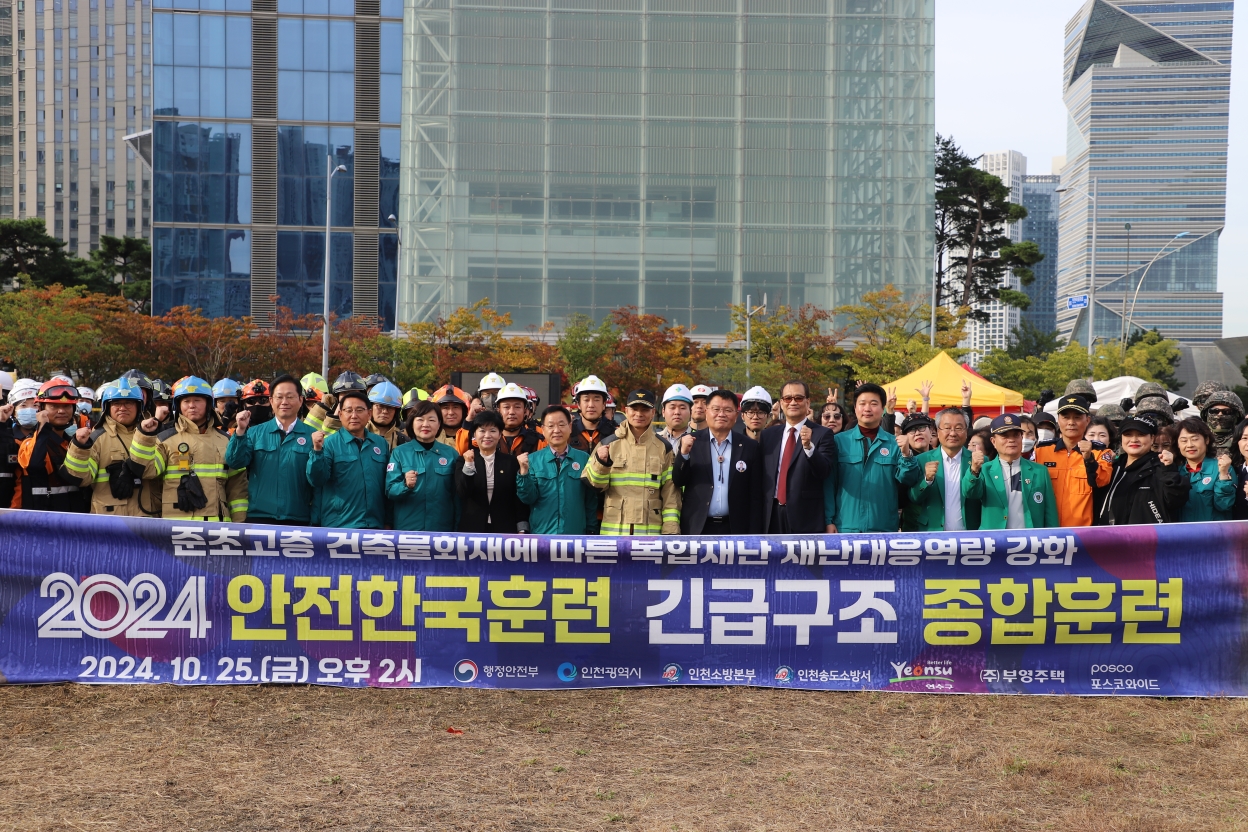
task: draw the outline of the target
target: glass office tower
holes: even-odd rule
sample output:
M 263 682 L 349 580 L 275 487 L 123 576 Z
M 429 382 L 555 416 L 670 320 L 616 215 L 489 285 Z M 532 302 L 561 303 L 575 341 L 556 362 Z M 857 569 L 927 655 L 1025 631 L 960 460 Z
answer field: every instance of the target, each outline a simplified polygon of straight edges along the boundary
M 483 298 L 512 316 L 514 329 L 560 322 L 576 312 L 600 318 L 617 307 L 634 305 L 713 339 L 730 329 L 728 305 L 767 294 L 771 305 L 812 303 L 827 307 L 858 301 L 863 292 L 894 284 L 914 298 L 928 296 L 933 263 L 933 1 L 920 0 L 406 0 L 400 222 L 403 246 L 398 316 L 406 322 L 431 319 Z
M 154 211 L 153 260 L 154 312 L 182 305 L 202 308 L 209 315 L 253 315 L 266 322 L 279 304 L 298 314 L 322 311 L 326 236 L 327 156 L 347 169 L 332 178 L 331 309 L 340 315 L 376 316 L 383 326 L 393 326 L 398 235 L 388 217 L 397 213 L 402 11 L 400 0 L 157 0 L 154 16 Z
M 1021 313 L 1021 318 L 1047 333 L 1056 331 L 1056 313 L 1058 254 L 1058 223 L 1060 175 L 1028 175 L 1023 178 L 1021 203 L 1029 215 L 1020 223 L 1022 240 L 1035 242 L 1044 256 L 1043 260 L 1033 267 L 1034 282 L 1023 289 L 1032 301 L 1030 307 Z
M 1222 336 L 1223 299 L 1217 288 L 1217 243 L 1225 221 L 1233 2 L 1090 0 L 1066 26 L 1064 96 L 1069 115 L 1067 161 L 1060 178 L 1068 190 L 1061 199 L 1057 323 L 1062 335 L 1088 343 L 1088 310 L 1069 309 L 1068 298 L 1089 293 L 1095 268 L 1095 339 L 1116 340 L 1129 330 L 1158 328 L 1163 335 L 1189 343 L 1210 342 Z M 1091 194 L 1096 181 L 1098 220 L 1096 252 L 1093 257 Z

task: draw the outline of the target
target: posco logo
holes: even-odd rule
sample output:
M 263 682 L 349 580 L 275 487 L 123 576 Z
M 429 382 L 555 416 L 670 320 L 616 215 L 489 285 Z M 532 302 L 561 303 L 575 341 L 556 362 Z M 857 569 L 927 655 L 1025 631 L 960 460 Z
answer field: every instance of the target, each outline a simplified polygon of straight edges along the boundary
M 1133 673 L 1133 665 L 1111 664 L 1091 665 L 1091 674 L 1104 673 Z

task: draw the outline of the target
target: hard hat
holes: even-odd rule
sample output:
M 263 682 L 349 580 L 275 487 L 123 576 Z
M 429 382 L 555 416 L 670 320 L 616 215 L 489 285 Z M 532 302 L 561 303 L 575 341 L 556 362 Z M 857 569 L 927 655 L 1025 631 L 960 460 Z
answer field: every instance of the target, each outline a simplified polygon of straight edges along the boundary
M 358 374 L 351 371 L 345 371 L 333 382 L 332 391 L 335 395 L 340 395 L 345 392 L 356 391 L 366 391 L 366 385 L 364 381 Z
M 121 378 L 106 385 L 102 390 L 100 397 L 101 406 L 105 407 L 112 402 L 133 401 L 142 406 L 143 401 L 143 391 L 132 379 Z
M 459 404 L 463 409 L 466 416 L 471 404 L 471 400 L 465 391 L 452 385 L 446 385 L 433 392 L 431 398 L 435 404 L 440 406 L 448 404 Z
M 329 387 L 326 381 L 320 374 L 314 373 L 307 373 L 300 381 L 301 386 L 306 394 L 313 390 L 318 391 L 322 396 L 330 392 Z
M 179 400 L 188 396 L 201 396 L 212 400 L 212 387 L 203 379 L 192 376 L 188 376 L 181 379 L 174 384 L 172 391 L 172 396 L 175 412 Z
M 402 408 L 402 396 L 397 386 L 388 381 L 383 381 L 374 386 L 369 392 L 368 397 L 370 403 L 396 408 Z
M 66 384 L 64 378 L 57 376 L 40 386 L 36 396 L 36 403 L 76 403 L 80 397 L 78 391 L 72 384 Z
M 496 396 L 496 402 L 500 403 L 505 400 L 519 400 L 528 403 L 528 397 L 524 389 L 517 384 L 513 383 L 507 383 L 501 388 Z
M 478 393 L 487 390 L 500 390 L 505 387 L 507 383 L 501 376 L 496 373 L 491 372 L 482 378 L 478 386 Z
M 389 379 L 380 373 L 372 373 L 365 380 L 366 387 L 370 390 L 374 387 L 380 384 L 389 382 Z
M 613 409 L 617 407 L 613 397 L 609 393 L 604 404 L 604 407 Z
M 238 382 L 232 379 L 225 378 L 220 380 L 213 385 L 212 392 L 214 400 L 225 398 L 239 397 L 242 388 Z
M 521 388 L 525 392 L 527 403 L 535 407 L 540 400 L 539 396 L 535 389 L 526 386 Z
M 663 395 L 662 404 L 664 405 L 670 401 L 679 401 L 692 405 L 693 401 L 693 395 L 687 386 L 683 384 L 678 383 L 670 386 Z
M 37 381 L 27 378 L 23 378 L 16 381 L 8 396 L 7 400 L 8 404 L 15 405 L 20 402 L 36 398 L 40 385 Z
M 430 399 L 428 392 L 419 388 L 411 388 L 403 395 L 402 404 L 400 412 L 401 416 L 405 417 L 408 411 L 415 405 L 422 401 L 426 401 Z
M 755 386 L 746 391 L 741 400 L 742 409 L 745 404 L 751 402 L 764 403 L 769 410 L 774 404 L 772 397 L 766 389 L 760 386 Z
M 693 387 L 690 392 L 693 399 L 704 398 L 708 399 L 715 388 L 702 384 L 700 384 Z
M 260 379 L 256 379 L 243 386 L 242 391 L 242 400 L 245 401 L 253 399 L 266 398 L 270 397 L 270 387 L 268 383 Z
M 94 402 L 97 398 L 94 390 L 88 387 L 81 386 L 77 388 L 80 400 L 82 400 Z
M 610 394 L 605 384 L 600 378 L 595 375 L 589 375 L 578 383 L 574 388 L 574 400 L 584 393 L 600 393 L 605 397 Z

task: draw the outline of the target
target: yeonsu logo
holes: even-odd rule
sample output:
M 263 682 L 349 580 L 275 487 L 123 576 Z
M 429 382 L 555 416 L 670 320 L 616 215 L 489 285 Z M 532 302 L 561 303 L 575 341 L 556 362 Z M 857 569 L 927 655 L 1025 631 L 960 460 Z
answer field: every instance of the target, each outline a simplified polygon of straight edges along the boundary
M 164 639 L 170 630 L 185 630 L 190 638 L 203 639 L 212 625 L 207 616 L 205 593 L 205 577 L 195 575 L 189 578 L 166 613 L 167 591 L 162 579 L 150 573 L 137 574 L 128 583 L 112 575 L 102 574 L 90 576 L 79 582 L 66 573 L 57 572 L 44 577 L 40 589 L 41 598 L 55 598 L 50 608 L 39 615 L 39 638 L 82 638 L 84 634 L 98 639 L 110 639 L 120 636 L 130 639 Z
M 944 666 L 900 663 L 890 662 L 895 674 L 889 681 L 891 683 L 935 679 L 942 680 L 953 676 L 953 667 L 949 665 Z

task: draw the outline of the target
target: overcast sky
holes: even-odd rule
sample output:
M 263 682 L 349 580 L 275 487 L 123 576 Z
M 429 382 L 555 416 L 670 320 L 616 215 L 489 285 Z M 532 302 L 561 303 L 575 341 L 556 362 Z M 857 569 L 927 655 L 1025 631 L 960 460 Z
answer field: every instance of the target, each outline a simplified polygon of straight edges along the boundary
M 936 126 L 939 133 L 953 136 L 970 154 L 1013 149 L 1028 157 L 1028 174 L 1050 174 L 1052 157 L 1065 154 L 1066 111 L 1062 101 L 1061 77 L 1063 34 L 1066 23 L 1084 3 L 1077 0 L 936 0 Z M 1238 30 L 1234 42 L 1232 88 L 1227 224 L 1220 238 L 1219 288 L 1225 295 L 1224 337 L 1248 335 L 1248 50 L 1244 47 L 1248 34 Z M 1237 30 L 1245 19 L 1236 18 Z

